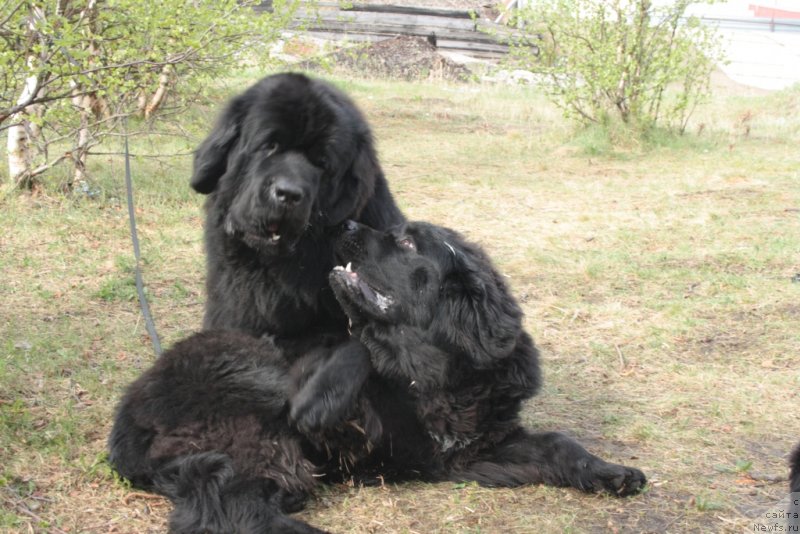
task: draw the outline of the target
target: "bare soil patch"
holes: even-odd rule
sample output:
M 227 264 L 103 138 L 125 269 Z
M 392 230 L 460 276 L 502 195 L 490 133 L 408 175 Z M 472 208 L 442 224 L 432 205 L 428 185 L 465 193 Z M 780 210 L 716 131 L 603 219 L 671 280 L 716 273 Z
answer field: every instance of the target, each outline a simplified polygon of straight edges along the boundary
M 465 81 L 471 77 L 469 69 L 441 55 L 433 44 L 422 38 L 403 36 L 399 36 L 374 43 L 341 49 L 328 55 L 300 63 L 300 68 L 316 71 L 331 71 L 336 74 L 352 75 L 373 78 L 381 78 L 405 80 L 418 80 L 423 79 L 432 80 Z

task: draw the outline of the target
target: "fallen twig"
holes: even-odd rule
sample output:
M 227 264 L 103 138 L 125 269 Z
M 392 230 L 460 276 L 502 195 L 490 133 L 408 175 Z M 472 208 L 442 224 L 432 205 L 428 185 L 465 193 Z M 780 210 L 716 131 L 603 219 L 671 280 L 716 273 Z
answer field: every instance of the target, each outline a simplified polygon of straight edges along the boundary
M 131 500 L 136 498 L 140 499 L 155 500 L 161 500 L 164 498 L 161 496 L 156 494 L 152 494 L 140 492 L 133 492 L 126 495 L 123 499 L 123 501 L 126 505 L 130 503 Z

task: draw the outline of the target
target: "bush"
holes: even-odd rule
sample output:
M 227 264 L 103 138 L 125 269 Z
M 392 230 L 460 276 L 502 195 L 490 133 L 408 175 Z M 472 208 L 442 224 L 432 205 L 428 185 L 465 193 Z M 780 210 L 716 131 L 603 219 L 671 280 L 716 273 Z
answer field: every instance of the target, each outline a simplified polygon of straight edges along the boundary
M 87 156 L 106 136 L 117 135 L 121 122 L 127 117 L 142 117 L 149 122 L 141 129 L 146 132 L 154 120 L 176 116 L 209 82 L 254 59 L 264 58 L 269 46 L 289 23 L 298 0 L 273 0 L 270 10 L 254 11 L 260 0 L 162 0 L 154 3 L 135 0 L 61 0 L 57 2 L 0 2 L 0 77 L 0 133 L 8 133 L 8 175 L 18 187 L 34 187 L 37 177 L 61 162 L 72 162 L 76 173 L 67 185 L 84 180 Z
M 704 25 L 695 17 L 686 15 L 687 8 L 697 1 L 683 0 L 656 6 L 649 0 L 537 0 L 532 6 L 518 11 L 516 18 L 522 37 L 512 48 L 512 60 L 537 74 L 554 102 L 563 109 L 566 115 L 587 124 L 605 124 L 618 119 L 627 126 L 642 130 L 657 126 L 673 128 L 683 133 L 696 106 L 708 94 L 710 75 L 717 61 L 722 59 L 721 48 L 715 29 Z

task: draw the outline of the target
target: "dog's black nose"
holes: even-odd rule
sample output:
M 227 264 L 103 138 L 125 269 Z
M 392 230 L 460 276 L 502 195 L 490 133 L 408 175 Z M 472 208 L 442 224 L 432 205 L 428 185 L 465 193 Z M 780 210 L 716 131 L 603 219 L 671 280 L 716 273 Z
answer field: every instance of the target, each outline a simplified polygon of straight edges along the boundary
M 271 189 L 272 194 L 275 200 L 282 204 L 293 205 L 298 203 L 303 200 L 304 194 L 302 188 L 288 180 L 284 179 L 278 179 L 273 185 Z

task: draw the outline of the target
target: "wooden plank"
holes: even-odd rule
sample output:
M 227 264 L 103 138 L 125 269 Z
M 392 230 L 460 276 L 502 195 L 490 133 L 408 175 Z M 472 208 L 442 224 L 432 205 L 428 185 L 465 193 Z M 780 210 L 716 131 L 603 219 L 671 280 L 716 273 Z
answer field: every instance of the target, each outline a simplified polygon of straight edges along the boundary
M 471 48 L 501 51 L 508 51 L 509 47 L 507 44 L 499 43 L 487 40 L 473 40 L 465 39 L 441 38 L 437 36 L 437 47 L 442 48 L 448 48 L 452 46 L 457 46 L 466 49 Z
M 320 11 L 342 11 L 355 12 L 362 11 L 378 13 L 391 13 L 415 15 L 423 15 L 454 18 L 472 19 L 472 13 L 468 10 L 459 10 L 439 8 L 430 8 L 419 6 L 360 4 L 355 3 L 350 6 L 343 6 L 336 2 L 327 2 L 322 1 L 313 3 L 312 7 Z M 256 5 L 256 10 L 260 7 Z
M 304 32 L 304 34 L 310 37 L 326 40 L 345 41 L 356 43 L 369 42 L 377 42 L 391 38 L 391 36 L 374 34 L 354 33 L 351 34 L 339 32 L 334 32 L 315 30 Z
M 513 33 L 508 27 L 483 20 L 475 21 L 447 19 L 432 17 L 400 16 L 382 16 L 372 13 L 364 13 L 360 14 L 339 12 L 318 13 L 317 17 L 313 11 L 305 11 L 300 13 L 296 19 L 315 29 L 323 27 L 328 24 L 338 27 L 343 23 L 347 22 L 358 25 L 353 28 L 365 27 L 373 24 L 381 28 L 381 31 L 389 31 L 393 33 L 402 33 L 412 26 L 419 26 L 425 30 L 418 30 L 417 33 L 426 35 L 433 31 L 439 34 L 445 29 L 496 35 L 495 40 L 503 41 L 508 39 Z M 395 30 L 387 29 L 387 26 L 396 26 Z
M 437 48 L 442 50 L 462 52 L 468 55 L 485 58 L 498 58 L 507 55 L 508 51 L 508 47 L 501 45 L 490 43 L 471 42 L 454 40 L 437 40 Z M 313 37 L 327 40 L 346 41 L 354 43 L 371 43 L 393 38 L 394 36 L 382 34 L 351 33 L 337 32 L 310 31 L 305 34 Z
M 378 24 L 383 26 L 395 25 L 399 27 L 420 26 L 435 31 L 440 28 L 469 31 L 474 31 L 475 23 L 469 19 L 458 19 L 420 15 L 394 14 L 385 14 L 369 12 L 330 11 L 326 12 L 319 12 L 317 17 L 313 11 L 297 13 L 296 19 L 318 22 L 338 22 L 345 21 L 363 25 Z
M 344 11 L 367 11 L 375 13 L 395 13 L 411 15 L 419 15 L 455 18 L 472 19 L 472 15 L 470 11 L 435 8 L 427 8 L 416 6 L 384 5 L 354 4 L 350 7 L 345 7 Z
M 345 21 L 328 21 L 322 24 L 309 23 L 302 28 L 307 31 L 327 31 L 335 33 L 363 33 L 380 34 L 389 36 L 402 35 L 407 35 L 419 37 L 426 37 L 432 33 L 436 33 L 437 41 L 442 39 L 497 44 L 503 44 L 493 36 L 480 32 L 470 31 L 450 30 L 441 28 L 437 29 L 433 28 L 413 25 L 379 24 L 363 24 Z
M 475 51 L 490 52 L 504 55 L 508 53 L 508 45 L 503 45 L 483 42 L 463 41 L 440 39 L 437 38 L 437 47 L 446 50 L 454 50 Z
M 513 32 L 506 26 L 481 19 L 473 19 L 468 11 L 405 6 L 355 4 L 350 7 L 341 8 L 337 3 L 324 1 L 299 9 L 291 26 L 312 36 L 325 39 L 346 40 L 354 42 L 372 42 L 400 35 L 405 35 L 425 38 L 435 32 L 438 47 L 444 50 L 460 51 L 470 55 L 485 57 L 497 57 L 507 54 L 509 41 L 513 38 Z

